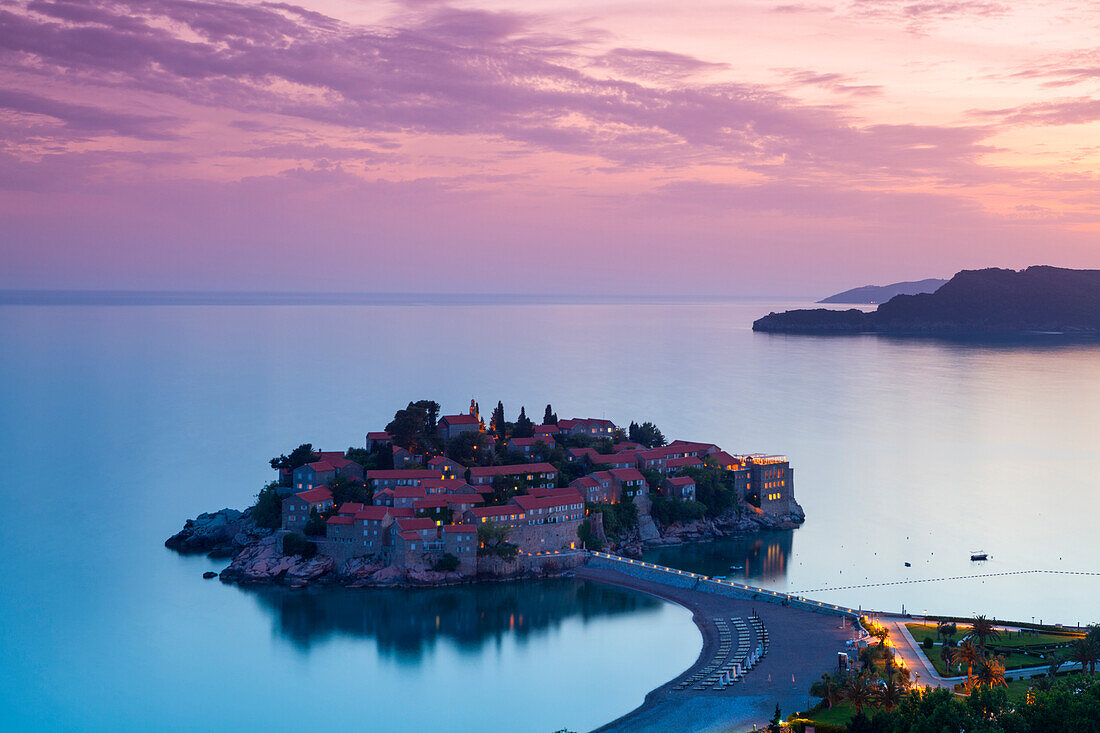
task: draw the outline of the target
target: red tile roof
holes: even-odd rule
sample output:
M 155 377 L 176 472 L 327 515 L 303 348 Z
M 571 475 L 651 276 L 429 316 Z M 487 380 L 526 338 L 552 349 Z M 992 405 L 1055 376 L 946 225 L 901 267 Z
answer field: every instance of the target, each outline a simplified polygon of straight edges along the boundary
M 386 432 L 379 431 L 377 432 L 371 432 L 367 433 L 367 438 L 373 441 L 375 440 L 382 441 L 388 440 L 392 440 L 392 435 Z
M 465 492 L 465 490 L 472 490 L 464 479 L 456 478 L 454 479 L 435 479 L 425 480 L 421 482 L 420 486 L 426 489 L 433 488 L 443 489 L 447 493 Z
M 468 511 L 476 517 L 480 519 L 486 517 L 494 517 L 513 514 L 518 514 L 522 511 L 515 505 L 494 505 L 496 506 L 477 507 L 472 508 Z
M 433 467 L 437 466 L 448 465 L 458 468 L 465 468 L 463 465 L 452 459 L 442 456 L 437 456 L 432 458 L 428 461 L 428 465 Z
M 556 488 L 536 488 L 528 489 L 527 494 L 531 496 L 540 497 L 565 494 L 576 490 L 573 488 L 566 487 Z
M 582 476 L 572 481 L 569 485 L 570 487 L 577 486 L 582 486 L 592 488 L 600 487 L 600 482 L 591 476 Z
M 741 466 L 741 461 L 724 451 L 718 451 L 711 454 L 708 457 L 723 467 L 730 466 Z
M 333 516 L 328 518 L 327 524 L 342 525 L 352 525 L 354 522 L 354 518 L 350 516 Z
M 297 497 L 309 503 L 318 503 L 332 500 L 332 493 L 328 486 L 322 486 L 314 489 L 296 494 Z
M 384 520 L 387 515 L 395 518 L 406 517 L 414 517 L 414 509 L 411 507 L 402 507 L 398 508 L 385 506 L 368 506 L 354 516 L 355 520 L 363 520 L 380 521 Z
M 696 456 L 686 456 L 688 457 L 676 458 L 671 458 L 666 461 L 666 466 L 670 468 L 676 467 L 695 466 L 702 466 L 703 464 L 702 460 Z
M 592 426 L 604 428 L 614 428 L 614 422 L 605 419 L 587 418 L 571 418 L 573 419 L 559 420 L 557 424 L 559 428 L 567 430 L 578 424 L 586 426 Z
M 514 438 L 508 441 L 508 447 L 522 447 L 533 446 L 539 443 L 546 445 L 550 445 L 545 437 L 531 437 L 527 438 Z
M 522 495 L 513 497 L 512 501 L 526 511 L 542 508 L 558 508 L 578 504 L 583 504 L 584 500 L 578 492 L 574 490 L 566 494 L 562 494 L 542 497 L 536 497 L 529 495 Z
M 350 502 L 346 502 L 341 504 L 337 512 L 337 513 L 342 515 L 347 514 L 353 515 L 364 509 L 365 505 L 361 503 Z
M 473 493 L 475 494 L 451 494 L 443 495 L 443 498 L 450 504 L 478 504 L 483 501 L 483 497 L 479 494 Z
M 644 476 L 635 468 L 627 468 L 623 469 L 613 469 L 608 472 L 615 478 L 622 481 L 635 481 L 644 480 Z
M 442 531 L 449 534 L 454 533 L 476 533 L 476 526 L 468 524 L 456 524 L 454 525 L 445 525 Z
M 440 423 L 446 422 L 449 426 L 460 425 L 480 424 L 478 418 L 472 415 L 466 414 L 461 414 L 459 415 L 447 415 L 440 418 Z
M 533 427 L 536 435 L 550 435 L 560 433 L 560 428 L 556 425 L 541 425 Z
M 427 518 L 410 518 L 402 517 L 395 520 L 398 527 L 401 531 L 411 531 L 433 529 L 436 525 L 434 520 Z
M 405 540 L 410 541 L 420 540 L 421 536 L 414 531 L 402 531 L 398 532 L 398 536 Z
M 394 489 L 393 488 L 394 498 L 423 498 L 427 495 L 424 487 L 420 486 L 399 486 Z
M 327 461 L 315 461 L 305 465 L 317 472 L 326 472 L 335 470 L 335 466 Z
M 398 469 L 393 470 L 371 470 L 366 473 L 369 480 L 377 479 L 381 480 L 398 479 L 416 479 L 420 480 L 429 479 L 438 479 L 442 477 L 438 469 L 410 469 L 406 470 Z
M 594 452 L 588 456 L 589 461 L 596 465 L 602 465 L 624 463 L 633 465 L 636 461 L 636 452 L 623 452 L 609 455 L 599 454 Z
M 680 476 L 676 477 L 671 477 L 666 480 L 671 484 L 678 486 L 683 486 L 694 485 L 695 483 L 694 479 L 686 476 Z
M 505 466 L 474 467 L 470 469 L 471 477 L 483 477 L 506 476 L 524 474 L 549 473 L 556 473 L 557 471 L 551 464 L 543 462 L 542 463 L 524 464 Z
M 414 509 L 419 510 L 447 507 L 449 503 L 446 497 L 442 495 L 435 495 L 415 500 L 413 505 Z

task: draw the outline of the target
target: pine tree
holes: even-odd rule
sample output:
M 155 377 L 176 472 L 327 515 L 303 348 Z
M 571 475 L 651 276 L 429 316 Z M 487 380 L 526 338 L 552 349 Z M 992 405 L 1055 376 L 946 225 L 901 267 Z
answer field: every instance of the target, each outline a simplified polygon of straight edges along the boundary
M 551 404 L 547 404 L 544 414 L 542 424 L 545 425 L 554 425 L 557 423 L 558 419 L 555 413 L 553 413 Z
M 505 425 L 504 408 L 502 402 L 498 400 L 498 405 L 493 411 L 490 423 L 490 430 L 499 437 L 503 439 L 505 432 Z
M 522 438 L 531 437 L 534 433 L 534 426 L 532 422 L 527 416 L 525 412 L 525 407 L 521 406 L 521 412 L 515 424 L 513 432 L 513 437 Z

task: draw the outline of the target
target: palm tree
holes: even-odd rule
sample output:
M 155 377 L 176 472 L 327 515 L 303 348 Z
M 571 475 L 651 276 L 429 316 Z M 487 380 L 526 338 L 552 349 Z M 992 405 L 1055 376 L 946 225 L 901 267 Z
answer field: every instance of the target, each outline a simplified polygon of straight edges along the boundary
M 877 703 L 887 710 L 892 710 L 899 705 L 906 694 L 907 690 L 905 686 L 890 680 L 886 685 L 878 688 L 875 699 Z
M 1082 673 L 1084 674 L 1094 670 L 1097 659 L 1100 655 L 1100 650 L 1091 638 L 1085 637 L 1074 642 L 1071 651 L 1070 659 L 1081 664 Z
M 983 615 L 977 615 L 972 623 L 971 636 L 977 638 L 979 648 L 984 652 L 987 639 L 994 639 L 999 637 L 1000 633 L 994 626 L 992 622 Z
M 1005 677 L 1005 667 L 1003 663 L 1003 658 L 998 656 L 992 659 L 987 660 L 982 663 L 979 668 L 978 673 L 975 677 L 975 686 L 987 686 L 991 689 L 998 687 L 1007 687 L 1007 681 Z
M 857 715 L 861 712 L 864 706 L 874 700 L 877 693 L 875 683 L 871 674 L 862 670 L 858 675 L 854 675 L 849 678 L 842 692 L 844 699 L 852 702 L 856 709 Z
M 980 665 L 984 660 L 984 656 L 981 651 L 969 638 L 958 645 L 955 652 L 955 661 L 960 664 L 965 664 L 967 668 L 967 686 L 969 687 L 972 683 L 974 667 Z
M 948 670 L 950 670 L 956 658 L 956 650 L 945 642 L 941 648 L 940 656 Z
M 828 672 L 821 675 L 820 680 L 812 685 L 810 690 L 811 694 L 816 696 L 821 697 L 825 700 L 828 709 L 832 709 L 834 702 L 834 697 L 837 690 L 837 681 Z

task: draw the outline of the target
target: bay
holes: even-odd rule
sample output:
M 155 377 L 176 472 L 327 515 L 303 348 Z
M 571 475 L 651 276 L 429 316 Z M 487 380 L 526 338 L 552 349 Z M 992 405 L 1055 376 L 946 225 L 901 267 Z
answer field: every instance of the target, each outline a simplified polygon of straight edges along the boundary
M 752 318 L 800 303 L 748 301 L 641 304 L 502 303 L 353 306 L 0 307 L 0 433 L 3 568 L 0 708 L 11 730 L 233 730 L 263 726 L 283 731 L 333 723 L 389 730 L 588 729 L 624 713 L 693 660 L 701 642 L 686 610 L 642 596 L 565 580 L 504 586 L 352 593 L 238 589 L 199 577 L 224 563 L 176 556 L 161 545 L 187 517 L 225 506 L 243 507 L 272 475 L 266 460 L 305 441 L 330 450 L 358 444 L 408 401 L 429 397 L 458 412 L 475 397 L 487 413 L 499 398 L 513 416 L 522 404 L 535 416 L 551 401 L 557 414 L 655 421 L 669 437 L 715 442 L 731 452 L 786 453 L 795 469 L 796 493 L 809 518 L 801 529 L 713 545 L 659 550 L 653 557 L 677 566 L 738 573 L 764 585 L 854 605 L 1073 623 L 1100 620 L 1098 577 L 1023 571 L 1097 572 L 1100 459 L 1100 348 L 1041 339 L 1001 344 L 857 337 L 830 338 L 753 334 Z M 918 583 L 903 582 L 974 574 L 990 577 Z M 979 567 L 968 560 L 976 548 L 993 556 Z

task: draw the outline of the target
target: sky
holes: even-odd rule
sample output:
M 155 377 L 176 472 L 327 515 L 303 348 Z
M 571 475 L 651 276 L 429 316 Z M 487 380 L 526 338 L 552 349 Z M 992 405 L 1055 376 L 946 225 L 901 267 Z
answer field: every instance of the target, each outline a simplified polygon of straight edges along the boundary
M 231 2 L 227 0 L 4 0 L 0 16 L 0 288 L 773 295 L 824 295 L 858 285 L 950 276 L 964 267 L 1100 266 L 1100 4 L 1093 2 L 954 0 L 741 0 L 577 2 L 573 0 Z

